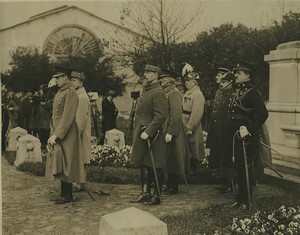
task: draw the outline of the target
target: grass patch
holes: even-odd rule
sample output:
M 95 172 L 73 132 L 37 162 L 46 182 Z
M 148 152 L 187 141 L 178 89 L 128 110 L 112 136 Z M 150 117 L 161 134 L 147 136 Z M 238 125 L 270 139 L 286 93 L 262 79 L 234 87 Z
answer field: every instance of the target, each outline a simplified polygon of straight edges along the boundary
M 270 212 L 279 208 L 283 205 L 287 207 L 294 207 L 300 204 L 300 199 L 298 194 L 294 192 L 287 192 L 283 195 L 277 195 L 263 196 L 255 198 L 254 204 L 250 211 L 241 211 L 237 209 L 224 207 L 224 205 L 215 205 L 202 209 L 195 209 L 192 211 L 174 216 L 167 216 L 161 219 L 168 224 L 168 230 L 169 234 L 175 235 L 184 234 L 236 234 L 231 232 L 230 227 L 229 227 L 232 223 L 233 218 L 249 218 L 254 215 L 257 210 L 261 211 Z M 264 234 L 270 234 L 269 232 Z M 218 233 L 215 231 L 218 230 Z

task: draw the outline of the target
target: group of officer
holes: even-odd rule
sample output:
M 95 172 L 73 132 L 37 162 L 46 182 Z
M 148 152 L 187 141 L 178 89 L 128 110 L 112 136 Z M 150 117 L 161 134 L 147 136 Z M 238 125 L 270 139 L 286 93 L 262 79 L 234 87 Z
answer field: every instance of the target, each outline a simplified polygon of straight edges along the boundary
M 170 194 L 179 192 L 178 184 L 180 178 L 185 178 L 189 171 L 196 167 L 196 160 L 208 155 L 211 167 L 219 169 L 221 176 L 230 184 L 235 179 L 232 190 L 237 183 L 236 202 L 230 206 L 242 209 L 249 209 L 252 198 L 252 191 L 255 181 L 253 175 L 253 166 L 260 161 L 260 140 L 259 131 L 268 117 L 268 113 L 261 94 L 255 87 L 252 80 L 252 71 L 250 65 L 240 62 L 232 71 L 226 68 L 219 68 L 216 77 L 219 88 L 215 96 L 208 132 L 206 146 L 204 145 L 201 121 L 204 109 L 205 99 L 198 85 L 199 75 L 191 70 L 183 74 L 186 90 L 183 95 L 176 87 L 176 76 L 171 72 L 152 65 L 146 65 L 142 82 L 144 90 L 138 101 L 134 123 L 134 131 L 132 155 L 129 163 L 139 166 L 141 170 L 141 178 L 142 192 L 133 202 L 143 203 L 147 205 L 157 205 L 161 203 L 161 195 L 164 176 L 167 176 L 167 189 Z M 150 190 L 153 184 L 155 185 L 153 194 Z
M 177 76 L 170 71 L 162 69 L 153 65 L 147 64 L 145 67 L 145 72 L 142 78 L 143 92 L 138 101 L 135 114 L 132 152 L 130 160 L 131 164 L 139 166 L 141 170 L 142 193 L 132 202 L 143 203 L 147 205 L 157 205 L 161 203 L 161 193 L 165 175 L 167 179 L 166 193 L 179 193 L 178 185 L 180 178 L 184 178 L 190 169 L 195 170 L 197 160 L 204 158 L 204 148 L 203 133 L 201 123 L 201 119 L 203 114 L 205 99 L 198 85 L 199 74 L 191 71 L 184 73 L 186 90 L 184 94 L 176 88 L 177 80 Z M 154 192 L 151 192 L 151 185 L 154 184 Z
M 83 86 L 85 80 L 85 76 L 82 72 L 74 71 L 70 69 L 61 67 L 55 67 L 55 72 L 48 86 L 57 86 L 58 90 L 55 95 L 53 101 L 52 115 L 50 123 L 50 136 L 47 142 L 48 153 L 46 165 L 46 177 L 59 179 L 61 182 L 61 188 L 60 193 L 57 197 L 49 199 L 56 204 L 63 204 L 73 201 L 72 188 L 72 183 L 79 183 L 78 187 L 85 189 L 86 175 L 86 165 L 90 162 L 91 156 L 91 111 L 89 98 Z

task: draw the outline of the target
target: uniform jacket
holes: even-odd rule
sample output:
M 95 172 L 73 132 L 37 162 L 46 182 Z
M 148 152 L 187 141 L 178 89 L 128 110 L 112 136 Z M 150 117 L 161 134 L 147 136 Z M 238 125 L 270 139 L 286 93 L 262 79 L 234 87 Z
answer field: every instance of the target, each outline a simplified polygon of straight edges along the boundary
M 235 162 L 238 166 L 242 164 L 243 158 L 242 142 L 239 138 L 235 138 L 235 148 L 233 153 L 232 149 L 232 139 L 235 133 L 239 130 L 240 126 L 246 126 L 251 136 L 247 137 L 248 146 L 248 157 L 249 161 L 257 161 L 260 156 L 259 152 L 260 148 L 260 142 L 259 131 L 268 117 L 268 112 L 266 108 L 265 104 L 260 93 L 253 85 L 250 81 L 243 83 L 238 85 L 233 98 L 229 105 L 228 125 L 226 129 L 227 135 L 229 139 L 228 141 L 230 144 L 226 147 L 230 149 L 229 155 L 229 159 L 234 153 L 235 157 Z
M 177 105 L 182 103 L 182 93 L 175 87 L 175 83 L 171 85 L 163 88 L 166 94 L 168 100 L 169 106 L 169 114 L 167 120 L 165 124 L 165 133 L 172 134 L 172 141 L 166 144 L 166 163 L 165 170 L 167 174 L 174 173 L 180 176 L 184 176 L 186 171 L 190 167 L 185 165 L 190 163 L 186 156 L 186 150 L 187 144 L 186 136 L 182 121 L 182 107 Z
M 115 105 L 113 101 L 109 101 L 106 97 L 102 102 L 102 113 L 103 117 L 102 124 L 102 132 L 104 133 L 109 130 L 116 128 L 117 128 L 116 121 L 117 116 L 118 114 L 118 110 Z
M 50 136 L 54 135 L 57 136 L 56 143 L 54 146 L 55 150 L 53 153 L 48 155 L 47 166 L 49 166 L 51 174 L 57 178 L 66 182 L 73 183 L 71 182 L 84 183 L 85 181 L 85 173 L 84 164 L 81 158 L 81 151 L 79 131 L 75 120 L 78 103 L 78 97 L 70 82 L 68 82 L 60 87 L 54 98 L 52 117 L 50 127 Z M 60 158 L 62 161 L 61 167 L 58 166 L 61 163 Z M 60 173 L 59 169 L 62 169 Z
M 149 135 L 152 143 L 155 138 L 154 144 L 153 142 L 152 146 L 152 150 L 154 157 L 156 168 L 162 168 L 165 162 L 165 145 L 164 136 L 162 132 L 162 127 L 168 116 L 168 103 L 165 94 L 157 82 L 150 84 L 144 88 L 144 91 L 141 96 L 138 100 L 137 107 L 135 114 L 134 126 L 133 141 L 132 152 L 130 162 L 131 164 L 139 166 L 147 166 L 152 167 L 151 160 L 146 140 L 142 140 L 140 136 L 143 130 Z M 159 134 L 157 136 L 158 130 Z
M 188 148 L 190 156 L 191 157 L 199 159 L 200 158 L 204 158 L 204 147 L 203 134 L 202 129 L 201 120 L 204 110 L 205 99 L 199 87 L 196 86 L 186 91 L 183 98 L 182 107 L 183 111 L 182 120 L 184 127 L 192 131 L 192 134 L 187 136 L 188 142 Z
M 227 87 L 229 88 L 221 89 L 217 90 L 214 101 L 212 107 L 212 112 L 208 130 L 208 134 L 207 138 L 206 147 L 211 149 L 209 159 L 210 167 L 219 169 L 222 165 L 223 158 L 224 152 L 224 143 L 225 133 L 224 129 L 226 128 L 227 124 L 228 110 L 228 106 L 232 98 L 234 91 L 233 87 Z
M 85 89 L 82 87 L 76 90 L 76 94 L 78 95 L 79 101 L 77 110 L 76 115 L 76 121 L 79 131 L 81 137 L 80 140 L 81 140 L 82 154 L 83 162 L 86 164 L 90 163 L 91 155 L 91 108 L 90 101 Z

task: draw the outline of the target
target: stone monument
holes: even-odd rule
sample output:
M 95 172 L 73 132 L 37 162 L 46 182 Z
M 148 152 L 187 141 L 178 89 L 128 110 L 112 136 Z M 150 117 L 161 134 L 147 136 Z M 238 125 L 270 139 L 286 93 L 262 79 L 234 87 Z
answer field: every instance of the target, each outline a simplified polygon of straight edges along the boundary
M 19 140 L 17 152 L 16 157 L 14 164 L 17 168 L 21 163 L 25 162 L 42 162 L 41 145 L 40 140 L 37 138 L 31 135 L 27 134 L 27 135 L 20 137 Z
M 284 154 L 284 156 L 280 156 L 277 152 L 272 154 L 272 162 L 279 165 L 290 168 L 287 173 L 295 172 L 300 177 L 300 170 L 295 168 L 296 165 L 300 163 L 300 41 L 294 41 L 292 42 L 284 43 L 277 46 L 276 50 L 270 51 L 270 55 L 265 55 L 264 60 L 269 63 L 270 68 L 269 95 L 269 103 L 266 105 L 269 112 L 269 117 L 267 120 L 267 124 L 270 136 L 271 146 L 279 152 Z
M 167 229 L 167 225 L 153 215 L 148 212 L 138 209 L 134 207 L 129 207 L 131 208 L 124 209 L 113 213 L 107 214 L 101 217 L 100 224 L 100 228 L 99 235 L 131 235 L 133 234 L 144 235 L 156 234 L 154 235 L 168 235 Z
M 17 151 L 18 142 L 19 138 L 28 134 L 27 130 L 24 129 L 20 127 L 17 127 L 10 130 L 8 136 L 7 135 L 8 141 L 7 151 Z
M 118 148 L 125 146 L 125 142 L 124 133 L 116 129 L 111 129 L 113 130 L 106 131 L 105 136 L 104 144 L 114 146 L 120 147 Z

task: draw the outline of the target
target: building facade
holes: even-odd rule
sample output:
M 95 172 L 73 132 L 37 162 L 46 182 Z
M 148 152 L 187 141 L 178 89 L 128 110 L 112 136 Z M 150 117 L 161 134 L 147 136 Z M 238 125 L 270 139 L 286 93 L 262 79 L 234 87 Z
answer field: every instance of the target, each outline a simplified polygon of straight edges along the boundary
M 17 46 L 36 46 L 40 51 L 48 54 L 51 62 L 55 63 L 69 56 L 87 55 L 97 55 L 102 49 L 105 56 L 119 56 L 122 49 L 129 46 L 133 42 L 135 38 L 141 36 L 126 28 L 105 20 L 97 16 L 75 6 L 65 6 L 50 10 L 31 17 L 26 21 L 10 27 L 0 30 L 0 60 L 1 72 L 5 72 L 10 68 L 9 63 L 11 59 L 10 54 Z M 130 92 L 137 87 L 134 86 L 138 78 L 133 72 L 131 68 L 125 68 L 116 63 L 115 66 L 115 74 L 121 76 L 123 73 L 128 79 L 128 85 L 126 93 L 122 98 L 115 100 L 120 111 L 126 111 L 130 110 L 132 101 L 130 97 Z

